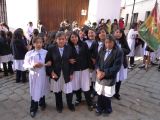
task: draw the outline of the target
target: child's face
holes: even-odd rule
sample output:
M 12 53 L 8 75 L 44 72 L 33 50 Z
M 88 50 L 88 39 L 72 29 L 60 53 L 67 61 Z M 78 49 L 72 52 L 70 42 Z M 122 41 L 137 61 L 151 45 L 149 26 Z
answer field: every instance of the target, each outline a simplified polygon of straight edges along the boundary
M 99 36 L 100 40 L 105 40 L 106 38 L 106 34 L 105 30 L 101 30 Z
M 88 36 L 90 40 L 94 40 L 96 35 L 94 31 L 90 30 L 88 32 Z
M 121 34 L 120 30 L 116 30 L 114 33 L 114 36 L 118 39 L 120 39 L 122 36 L 122 32 Z
M 72 34 L 71 37 L 71 42 L 75 45 L 76 45 L 78 41 L 78 37 L 76 35 Z
M 59 37 L 56 39 L 56 40 L 58 47 L 62 48 L 62 46 L 63 48 L 66 43 L 66 36 L 64 35 Z
M 84 37 L 84 32 L 82 31 L 79 32 L 79 37 L 82 38 Z
M 106 39 L 105 42 L 105 48 L 110 50 L 113 49 L 114 45 L 114 42 L 108 39 Z
M 35 43 L 33 44 L 35 48 L 35 49 L 40 50 L 42 48 L 43 44 L 43 43 L 42 39 L 37 39 Z

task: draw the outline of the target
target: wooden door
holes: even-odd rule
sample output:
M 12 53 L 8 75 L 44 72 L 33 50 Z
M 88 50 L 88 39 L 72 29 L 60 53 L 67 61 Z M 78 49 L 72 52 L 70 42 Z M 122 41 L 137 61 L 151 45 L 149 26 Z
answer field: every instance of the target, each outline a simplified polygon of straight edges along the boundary
M 60 22 L 64 20 L 65 19 L 69 20 L 70 23 L 72 23 L 75 19 L 79 24 L 81 27 L 87 19 L 87 15 L 81 15 L 81 11 L 83 10 L 87 10 L 88 13 L 88 10 L 89 0 L 39 0 L 39 19 L 44 25 L 48 31 L 54 30 L 58 30 Z

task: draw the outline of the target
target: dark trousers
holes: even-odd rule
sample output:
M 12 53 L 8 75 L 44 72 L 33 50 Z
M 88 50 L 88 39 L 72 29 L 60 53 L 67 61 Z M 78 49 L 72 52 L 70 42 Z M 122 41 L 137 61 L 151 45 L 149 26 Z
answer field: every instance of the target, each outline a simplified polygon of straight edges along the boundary
M 82 93 L 81 89 L 76 91 L 75 92 L 76 96 L 76 100 L 79 102 L 81 102 L 82 98 L 82 94 L 80 93 Z
M 12 74 L 13 74 L 12 63 L 12 61 L 11 61 L 7 63 L 3 63 L 4 75 L 8 75 L 8 72 Z
M 98 95 L 97 108 L 98 111 L 101 112 L 110 112 L 108 113 L 112 112 L 111 99 L 111 98 L 101 95 Z
M 63 105 L 62 92 L 57 92 L 59 93 L 55 93 L 56 105 L 56 107 L 58 110 L 62 110 L 63 109 Z M 66 96 L 67 104 L 69 109 L 73 108 L 72 100 L 73 98 L 73 93 L 68 93 L 70 94 L 66 94 Z
M 40 98 L 39 102 L 37 101 L 35 101 L 31 99 L 31 103 L 30 112 L 36 112 L 38 109 L 38 104 L 41 108 L 42 107 L 46 106 L 45 100 L 45 96 L 41 97 L 43 98 Z
M 24 71 L 16 70 L 16 81 L 17 83 L 21 81 L 24 82 L 28 81 L 27 80 L 26 75 L 26 71 Z
M 93 96 L 97 95 L 97 94 L 94 88 L 95 86 L 95 82 L 92 82 L 91 84 L 90 91 Z
M 133 65 L 134 63 L 134 57 L 129 57 L 130 61 L 130 65 Z
M 116 81 L 115 91 L 116 93 L 114 94 L 119 95 L 119 93 L 121 85 L 121 81 L 117 82 Z
M 93 105 L 92 104 L 91 96 L 90 95 L 90 91 L 85 91 L 84 94 L 88 107 L 89 106 Z M 77 91 L 75 91 L 77 99 L 77 101 L 81 102 L 82 97 L 81 92 L 82 92 L 81 89 Z

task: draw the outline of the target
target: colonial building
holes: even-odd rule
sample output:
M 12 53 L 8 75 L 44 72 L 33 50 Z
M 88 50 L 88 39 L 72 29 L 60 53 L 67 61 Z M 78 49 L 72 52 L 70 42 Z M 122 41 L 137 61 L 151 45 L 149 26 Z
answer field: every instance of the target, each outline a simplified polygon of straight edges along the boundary
M 148 17 L 153 8 L 155 4 L 156 0 L 135 0 L 135 4 L 133 14 L 133 22 L 138 22 L 139 20 L 144 21 L 145 21 L 147 17 Z M 122 0 L 121 5 L 121 17 L 123 17 L 125 21 L 126 26 L 128 26 L 128 28 L 131 22 L 132 13 L 134 2 L 134 0 Z M 160 3 L 160 0 L 158 0 L 159 5 Z M 160 4 L 159 6 L 160 9 Z
M 0 0 L 0 9 L 6 2 L 6 7 L 5 9 L 6 13 L 1 12 L 2 16 L 3 16 L 0 20 L 0 22 L 5 21 L 3 22 L 7 22 L 10 27 L 13 28 L 21 27 L 24 28 L 26 27 L 28 22 L 31 21 L 33 22 L 34 26 L 36 26 L 38 20 L 41 20 L 44 25 L 46 26 L 47 30 L 54 30 L 58 28 L 59 24 L 62 20 L 67 19 L 71 22 L 75 20 L 81 25 L 83 25 L 84 24 L 86 20 L 90 20 L 92 22 L 96 22 L 100 20 L 102 18 L 106 19 L 110 19 L 112 20 L 116 18 L 118 19 L 120 16 L 120 4 L 121 0 Z M 6 15 L 7 13 L 7 17 L 5 17 Z

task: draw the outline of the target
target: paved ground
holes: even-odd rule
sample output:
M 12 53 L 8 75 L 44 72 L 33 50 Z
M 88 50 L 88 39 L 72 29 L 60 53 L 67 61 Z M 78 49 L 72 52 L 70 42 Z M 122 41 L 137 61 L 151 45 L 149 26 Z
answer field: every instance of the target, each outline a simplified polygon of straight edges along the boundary
M 76 108 L 76 112 L 71 112 L 66 108 L 66 104 L 65 103 L 65 108 L 62 114 L 57 113 L 55 109 L 55 104 L 54 97 L 53 93 L 50 93 L 47 97 L 47 109 L 43 112 L 39 110 L 36 117 L 33 119 L 38 120 L 160 120 L 160 72 L 158 72 L 156 67 L 151 67 L 147 73 L 145 70 L 140 70 L 139 68 L 135 68 L 135 69 L 129 72 L 128 80 L 123 84 L 121 91 L 122 100 L 118 101 L 113 99 L 113 114 L 112 114 L 108 117 L 107 118 L 102 116 L 98 117 L 95 116 L 95 112 L 89 112 L 85 104 L 83 104 L 80 106 Z M 29 114 L 30 98 L 29 94 L 28 83 L 24 84 L 16 84 L 15 81 L 15 75 L 7 77 L 0 78 L 0 120 L 32 120 L 32 119 Z M 2 76 L 2 73 L 0 73 L 0 76 Z

